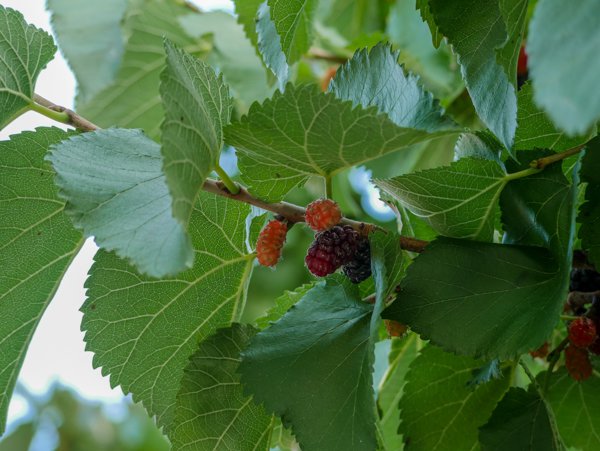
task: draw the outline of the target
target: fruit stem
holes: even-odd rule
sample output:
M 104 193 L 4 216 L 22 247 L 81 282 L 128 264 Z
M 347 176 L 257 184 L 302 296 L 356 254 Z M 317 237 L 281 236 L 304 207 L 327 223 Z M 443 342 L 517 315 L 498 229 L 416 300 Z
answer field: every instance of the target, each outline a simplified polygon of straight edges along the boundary
M 326 198 L 331 199 L 332 199 L 332 176 L 330 175 L 325 177 L 325 186 Z
M 534 160 L 530 163 L 530 167 L 537 169 L 543 169 L 547 166 L 551 164 L 562 160 L 578 153 L 584 148 L 585 144 L 583 144 L 573 148 L 545 157 Z
M 218 175 L 220 179 L 231 194 L 236 195 L 240 192 L 240 187 L 233 181 L 222 167 L 217 163 L 215 167 L 215 171 Z
M 580 317 L 576 316 L 570 315 L 560 315 L 560 319 L 562 320 L 569 321 L 574 320 Z

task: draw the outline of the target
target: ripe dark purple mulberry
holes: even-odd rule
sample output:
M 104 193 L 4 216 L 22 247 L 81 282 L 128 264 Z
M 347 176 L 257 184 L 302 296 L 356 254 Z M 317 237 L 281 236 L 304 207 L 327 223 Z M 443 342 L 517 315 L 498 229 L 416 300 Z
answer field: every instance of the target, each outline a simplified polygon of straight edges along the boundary
M 330 274 L 334 272 L 340 267 L 351 262 L 355 256 L 361 235 L 350 226 L 344 226 L 334 226 L 333 228 L 317 234 L 314 241 L 308 250 L 305 260 L 306 265 L 311 273 L 317 276 L 322 277 Z
M 352 261 L 344 266 L 343 269 L 344 274 L 350 279 L 350 281 L 356 284 L 366 280 L 371 274 L 371 259 L 370 244 L 368 238 L 360 237 L 356 253 Z

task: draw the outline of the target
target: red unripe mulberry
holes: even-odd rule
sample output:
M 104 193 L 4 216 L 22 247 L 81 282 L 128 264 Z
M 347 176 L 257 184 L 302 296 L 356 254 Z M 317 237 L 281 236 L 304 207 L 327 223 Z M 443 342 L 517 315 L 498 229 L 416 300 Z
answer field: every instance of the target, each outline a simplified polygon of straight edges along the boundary
M 320 199 L 314 201 L 307 206 L 305 214 L 306 223 L 315 231 L 324 231 L 330 229 L 335 226 L 341 221 L 342 215 L 341 211 L 337 203 L 330 199 Z
M 285 241 L 288 228 L 286 223 L 278 220 L 271 220 L 260 232 L 256 247 L 258 261 L 261 265 L 271 267 L 276 265 L 281 255 L 281 251 Z
M 593 321 L 587 317 L 581 316 L 571 322 L 568 329 L 568 336 L 571 343 L 575 346 L 581 348 L 586 348 L 592 344 L 596 340 L 597 334 L 596 327 Z

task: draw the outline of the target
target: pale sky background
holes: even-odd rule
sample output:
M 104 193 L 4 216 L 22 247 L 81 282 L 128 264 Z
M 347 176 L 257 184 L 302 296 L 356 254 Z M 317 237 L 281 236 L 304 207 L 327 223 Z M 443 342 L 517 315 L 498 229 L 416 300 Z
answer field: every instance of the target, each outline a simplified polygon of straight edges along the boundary
M 80 326 L 82 315 L 79 310 L 85 299 L 83 285 L 97 247 L 89 239 L 66 273 L 64 280 L 44 315 L 34 335 L 19 376 L 19 382 L 32 392 L 40 394 L 45 392 L 52 383 L 58 382 L 74 389 L 83 397 L 112 404 L 122 401 L 123 394 L 120 388 L 111 389 L 108 378 L 102 376 L 99 369 L 94 370 L 92 366 L 92 353 L 86 351 Z M 61 54 L 57 53 L 54 59 L 40 75 L 36 87 L 36 92 L 57 104 L 72 108 L 75 94 L 75 80 Z M 0 0 L 0 4 L 20 11 L 28 22 L 51 33 L 50 17 L 45 8 L 45 0 Z M 28 112 L 0 131 L 0 140 L 5 140 L 12 134 L 42 126 L 61 126 L 61 125 L 34 112 Z M 18 396 L 14 396 L 9 408 L 9 430 L 26 412 L 26 402 Z M 233 10 L 233 3 L 229 0 L 197 0 L 191 2 L 204 9 L 220 9 Z M 84 1 L 102 1 L 100 0 L 80 0 Z

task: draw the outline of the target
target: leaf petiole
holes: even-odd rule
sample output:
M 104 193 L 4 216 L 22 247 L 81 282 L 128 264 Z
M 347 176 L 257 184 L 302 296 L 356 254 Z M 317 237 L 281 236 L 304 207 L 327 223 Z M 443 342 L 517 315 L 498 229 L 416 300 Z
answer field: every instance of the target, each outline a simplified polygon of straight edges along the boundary
M 234 195 L 240 193 L 240 187 L 233 181 L 222 167 L 218 163 L 214 169 L 225 186 L 230 193 Z
M 32 101 L 29 106 L 29 109 L 34 111 L 47 117 L 58 122 L 69 124 L 71 123 L 71 119 L 67 113 L 63 111 L 57 111 L 44 106 Z

